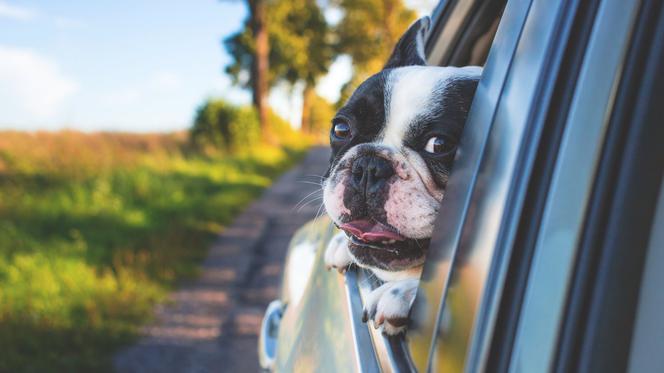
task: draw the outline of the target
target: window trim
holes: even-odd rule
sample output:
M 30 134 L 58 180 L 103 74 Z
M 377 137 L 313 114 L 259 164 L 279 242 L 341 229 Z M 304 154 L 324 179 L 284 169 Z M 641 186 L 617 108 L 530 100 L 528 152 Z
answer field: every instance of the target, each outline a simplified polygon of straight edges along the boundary
M 630 347 L 639 298 L 639 288 L 644 291 L 644 285 L 640 283 L 648 250 L 648 240 L 654 231 L 653 221 L 658 194 L 661 206 L 662 197 L 660 188 L 664 155 L 660 142 L 664 133 L 660 124 L 664 109 L 658 102 L 664 94 L 664 63 L 664 6 L 658 1 L 642 1 L 622 71 L 622 77 L 608 125 L 607 134 L 587 215 L 566 310 L 557 355 L 556 370 L 627 371 L 630 357 Z
M 627 46 L 637 4 L 614 0 L 605 0 L 600 4 L 577 83 L 577 89 L 570 108 L 565 131 L 561 144 L 534 252 L 512 353 L 509 370 L 513 372 L 526 371 L 548 371 L 552 369 L 556 354 L 559 329 L 562 318 L 578 243 L 582 235 L 581 227 L 594 180 L 594 174 L 599 158 L 607 123 L 620 74 L 620 69 Z M 566 188 L 573 184 L 575 188 Z

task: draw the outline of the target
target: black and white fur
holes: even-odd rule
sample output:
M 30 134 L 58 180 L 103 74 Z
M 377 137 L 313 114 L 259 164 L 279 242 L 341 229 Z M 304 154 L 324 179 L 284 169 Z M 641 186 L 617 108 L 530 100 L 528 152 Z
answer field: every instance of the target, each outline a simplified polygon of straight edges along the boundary
M 326 266 L 344 270 L 352 263 L 371 270 L 385 283 L 373 291 L 365 302 L 364 320 L 372 319 L 376 327 L 382 324 L 385 334 L 393 335 L 404 331 L 410 307 L 414 299 L 426 252 L 460 137 L 481 73 L 481 67 L 445 67 L 425 66 L 424 41 L 430 23 L 427 16 L 415 22 L 401 38 L 383 70 L 364 81 L 335 116 L 330 137 L 333 154 L 324 185 L 324 203 L 327 213 L 338 227 L 345 229 L 330 242 L 325 253 Z

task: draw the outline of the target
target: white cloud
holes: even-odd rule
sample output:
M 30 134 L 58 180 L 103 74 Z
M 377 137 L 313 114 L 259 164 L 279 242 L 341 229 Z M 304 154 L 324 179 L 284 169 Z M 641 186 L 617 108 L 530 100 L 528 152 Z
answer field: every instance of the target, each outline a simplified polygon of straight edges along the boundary
M 45 21 L 53 25 L 57 30 L 78 30 L 84 28 L 85 24 L 79 20 L 56 15 L 46 15 L 33 9 L 31 9 L 8 3 L 7 1 L 0 0 L 0 18 L 5 18 L 20 21 L 31 21 L 38 20 Z
M 66 99 L 70 97 L 77 89 L 77 84 L 71 79 L 63 74 L 59 69 L 56 63 L 43 56 L 29 50 L 4 46 L 0 46 L 0 102 L 10 107 L 15 115 L 33 121 L 52 120 L 59 112 Z
M 0 18 L 8 18 L 21 21 L 27 21 L 33 19 L 35 16 L 35 12 L 29 9 L 10 4 L 4 1 L 0 1 Z

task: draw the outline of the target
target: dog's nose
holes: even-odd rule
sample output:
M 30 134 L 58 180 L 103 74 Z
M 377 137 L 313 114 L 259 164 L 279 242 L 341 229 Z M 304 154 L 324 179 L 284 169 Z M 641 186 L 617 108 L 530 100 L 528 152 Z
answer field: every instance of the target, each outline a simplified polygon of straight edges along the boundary
M 352 178 L 351 178 L 354 188 L 359 191 L 364 191 L 368 194 L 377 192 L 383 185 L 385 181 L 395 174 L 391 162 L 383 158 L 375 156 L 364 156 L 354 161 L 351 169 L 352 173 Z

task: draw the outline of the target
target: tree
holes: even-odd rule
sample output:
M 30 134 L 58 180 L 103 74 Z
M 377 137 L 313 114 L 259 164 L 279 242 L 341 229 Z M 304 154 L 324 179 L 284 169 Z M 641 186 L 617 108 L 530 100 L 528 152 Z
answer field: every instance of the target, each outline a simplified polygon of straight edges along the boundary
M 308 114 L 310 119 L 309 120 L 310 127 L 308 130 L 309 133 L 323 136 L 324 139 L 329 135 L 330 125 L 336 111 L 334 105 L 326 100 L 326 99 L 318 95 L 314 92 L 311 100 L 310 109 Z
M 250 78 L 242 85 L 250 85 L 252 92 L 253 104 L 258 112 L 262 133 L 264 138 L 271 140 L 271 134 L 268 103 L 269 74 L 269 41 L 267 19 L 267 9 L 268 5 L 266 0 L 247 0 L 249 15 L 243 30 L 224 40 L 224 44 L 231 55 L 236 59 L 235 63 L 227 67 L 227 71 L 238 80 L 241 71 L 250 71 Z
M 268 3 L 266 9 L 268 16 L 266 20 L 267 24 L 269 48 L 268 60 L 269 70 L 265 75 L 267 87 L 271 87 L 279 81 L 285 81 L 292 85 L 298 82 L 304 82 L 302 120 L 302 128 L 306 131 L 311 130 L 310 115 L 310 108 L 314 95 L 314 90 L 319 77 L 326 74 L 334 57 L 334 51 L 331 41 L 330 29 L 316 0 L 275 0 Z M 257 51 L 253 37 L 253 30 L 246 25 L 244 29 L 226 39 L 224 44 L 235 61 L 225 69 L 233 78 L 235 82 L 247 87 L 255 87 L 255 75 L 251 74 L 247 75 L 248 68 L 254 62 Z
M 234 152 L 251 147 L 260 139 L 261 131 L 257 113 L 252 106 L 237 106 L 223 100 L 215 99 L 208 99 L 197 110 L 193 126 L 190 132 L 190 138 L 193 145 L 202 150 L 209 148 L 230 152 Z
M 416 13 L 405 6 L 402 0 L 333 0 L 334 4 L 342 9 L 344 14 L 334 31 L 337 37 L 336 53 L 344 53 L 350 55 L 353 61 L 353 75 L 351 81 L 342 88 L 342 94 L 338 105 L 344 102 L 357 85 L 373 74 L 381 70 L 401 35 L 416 18 Z

